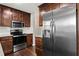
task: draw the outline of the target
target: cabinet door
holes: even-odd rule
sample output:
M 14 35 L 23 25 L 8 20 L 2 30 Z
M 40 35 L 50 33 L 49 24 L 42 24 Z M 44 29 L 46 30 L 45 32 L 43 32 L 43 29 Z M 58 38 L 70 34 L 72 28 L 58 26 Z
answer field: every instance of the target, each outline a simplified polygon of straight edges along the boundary
M 11 9 L 7 7 L 4 7 L 3 5 L 2 10 L 2 25 L 5 26 L 10 27 L 11 26 L 12 16 L 11 18 L 12 14 Z
M 0 5 L 0 27 L 2 24 L 2 16 L 1 18 L 2 14 L 2 7 Z
M 23 22 L 24 20 L 25 27 L 30 27 L 30 14 L 28 13 L 23 13 Z
M 52 10 L 59 8 L 60 8 L 60 3 L 49 3 L 49 9 Z
M 50 10 L 49 8 L 49 4 L 47 3 L 45 3 L 39 6 L 40 12 L 45 11 L 46 12 Z
M 6 55 L 12 52 L 12 50 L 13 42 L 12 37 L 7 37 L 9 38 L 5 37 L 7 38 L 1 38 L 1 44 L 5 55 Z
M 35 49 L 37 56 L 43 56 L 45 52 L 43 51 L 44 50 L 36 47 Z
M 18 20 L 22 22 L 23 22 L 23 12 L 19 11 L 18 12 Z
M 40 48 L 44 48 L 43 47 L 42 43 L 43 44 L 42 42 L 42 38 L 40 37 L 35 37 L 35 41 L 36 47 Z
M 18 21 L 19 19 L 18 10 L 12 9 L 12 20 L 14 21 Z
M 30 46 L 32 46 L 33 40 L 32 42 L 33 36 L 32 34 L 27 34 L 27 44 L 28 48 Z
M 49 10 L 49 5 L 46 3 L 39 6 L 39 26 L 42 26 L 43 24 L 43 19 L 42 15 L 44 12 L 48 12 Z

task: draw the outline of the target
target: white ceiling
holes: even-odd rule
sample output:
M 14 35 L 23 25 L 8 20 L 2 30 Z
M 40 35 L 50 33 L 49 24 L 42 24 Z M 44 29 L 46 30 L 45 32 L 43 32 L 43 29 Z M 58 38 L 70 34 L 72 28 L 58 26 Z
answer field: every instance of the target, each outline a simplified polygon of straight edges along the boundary
M 34 13 L 36 8 L 43 3 L 2 3 L 0 4 L 4 5 L 17 9 L 27 12 L 32 13 Z

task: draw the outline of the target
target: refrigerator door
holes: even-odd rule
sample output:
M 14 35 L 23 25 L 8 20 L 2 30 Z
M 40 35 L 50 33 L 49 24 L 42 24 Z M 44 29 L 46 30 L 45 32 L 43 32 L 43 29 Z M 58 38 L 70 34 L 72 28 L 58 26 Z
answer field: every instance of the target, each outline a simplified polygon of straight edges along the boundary
M 54 51 L 55 55 L 56 55 L 60 56 L 58 55 L 65 56 L 69 56 L 67 55 L 71 56 L 74 55 L 72 56 L 76 55 L 76 7 L 72 6 L 74 7 L 65 7 L 58 10 L 53 11 L 53 15 L 54 23 L 55 27 L 53 28 L 55 28 L 54 33 L 55 31 L 54 36 L 55 44 L 54 49 L 55 53 Z
M 53 55 L 53 51 L 52 53 L 53 50 L 54 45 L 53 47 L 54 44 L 54 39 L 51 37 L 53 37 L 52 32 L 53 34 L 52 29 L 53 28 L 51 28 L 53 23 L 52 22 L 52 13 L 48 13 L 44 15 L 43 16 L 44 21 L 42 22 L 44 22 L 43 25 L 44 26 L 43 33 L 43 43 L 44 55 L 48 56 L 52 56 Z

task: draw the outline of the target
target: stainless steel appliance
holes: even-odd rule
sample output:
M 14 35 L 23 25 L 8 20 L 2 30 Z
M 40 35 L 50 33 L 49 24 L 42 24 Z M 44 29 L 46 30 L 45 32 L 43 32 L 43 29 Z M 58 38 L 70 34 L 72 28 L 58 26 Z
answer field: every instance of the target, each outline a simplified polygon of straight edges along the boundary
M 15 52 L 19 50 L 23 49 L 27 47 L 26 40 L 26 35 L 22 33 L 22 29 L 14 29 L 16 30 L 11 30 L 11 34 L 13 35 L 13 52 Z
M 16 21 L 12 21 L 12 28 L 20 28 L 24 27 L 24 22 Z
M 52 56 L 50 55 L 59 56 L 75 56 L 77 54 L 76 51 L 76 5 L 75 4 L 71 6 L 66 6 L 59 9 L 58 9 L 51 11 L 48 12 L 43 15 L 43 20 L 44 18 L 43 25 L 44 26 L 43 33 L 43 47 L 45 54 L 43 55 L 48 55 Z

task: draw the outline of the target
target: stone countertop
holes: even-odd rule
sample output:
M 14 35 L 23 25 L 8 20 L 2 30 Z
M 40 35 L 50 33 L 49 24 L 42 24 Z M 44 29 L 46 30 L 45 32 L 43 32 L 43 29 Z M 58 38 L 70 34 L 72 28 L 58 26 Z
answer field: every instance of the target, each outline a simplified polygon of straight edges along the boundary
M 14 35 L 10 35 L 4 34 L 2 35 L 0 35 L 0 37 L 3 37 L 12 36 Z
M 1 37 L 13 36 L 14 35 L 8 34 L 3 34 L 1 35 L 0 36 Z M 22 33 L 26 35 L 29 34 L 34 34 L 32 33 Z

